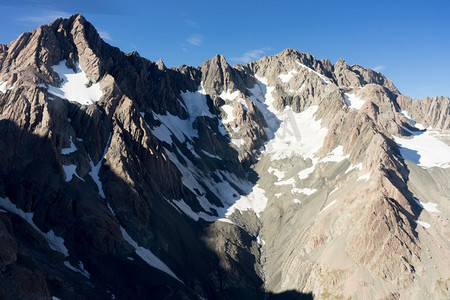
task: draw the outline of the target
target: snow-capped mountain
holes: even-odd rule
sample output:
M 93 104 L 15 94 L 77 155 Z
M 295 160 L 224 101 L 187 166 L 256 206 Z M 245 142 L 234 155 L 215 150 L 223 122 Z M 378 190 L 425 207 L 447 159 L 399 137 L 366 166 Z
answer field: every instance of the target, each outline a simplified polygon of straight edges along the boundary
M 243 65 L 230 66 L 219 54 L 199 67 L 167 68 L 162 61 L 152 62 L 134 53 L 126 54 L 102 41 L 94 27 L 79 14 L 23 34 L 9 45 L 0 45 L 0 298 L 59 299 L 235 299 L 288 298 L 417 299 L 450 297 L 450 198 L 450 98 L 443 97 L 418 100 L 402 95 L 391 81 L 378 72 L 339 60 L 335 64 L 292 49 Z

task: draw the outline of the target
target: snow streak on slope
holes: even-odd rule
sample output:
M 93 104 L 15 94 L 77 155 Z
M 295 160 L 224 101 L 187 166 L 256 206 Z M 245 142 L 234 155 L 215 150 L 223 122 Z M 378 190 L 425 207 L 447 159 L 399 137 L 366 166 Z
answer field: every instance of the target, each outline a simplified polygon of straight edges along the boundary
M 324 85 L 327 85 L 331 82 L 329 82 L 327 77 L 321 74 L 309 67 L 303 64 L 298 61 L 296 61 L 297 64 L 302 67 L 307 69 L 308 71 L 313 73 L 320 77 L 321 80 Z
M 426 229 L 430 228 L 431 226 L 431 225 L 423 221 L 416 221 L 417 223 Z
M 2 93 L 6 93 L 6 86 L 7 82 L 0 82 L 0 92 Z
M 79 262 L 79 266 L 78 268 L 73 266 L 69 261 L 64 261 L 64 265 L 68 268 L 75 272 L 82 274 L 85 277 L 89 279 L 91 277 L 90 273 L 85 270 L 84 268 L 84 264 L 80 261 Z
M 102 95 L 99 82 L 94 84 L 90 83 L 85 73 L 77 62 L 76 68 L 76 72 L 66 66 L 67 61 L 63 60 L 57 65 L 53 66 L 53 70 L 57 73 L 62 81 L 60 87 L 49 86 L 48 91 L 52 94 L 59 97 L 64 98 L 72 102 L 76 102 L 83 105 L 87 105 L 98 102 Z
M 181 282 L 182 282 L 168 266 L 149 250 L 138 245 L 131 237 L 121 225 L 120 229 L 124 238 L 135 250 L 136 254 L 142 258 L 145 262 L 151 266 L 160 270 L 171 276 L 177 280 Z
M 51 249 L 59 252 L 66 257 L 70 254 L 64 244 L 64 239 L 55 235 L 52 229 L 46 233 L 42 232 L 38 226 L 34 223 L 33 219 L 34 213 L 30 212 L 25 212 L 17 208 L 15 204 L 10 201 L 9 198 L 0 198 L 0 207 L 10 212 L 19 216 L 27 222 L 40 234 L 47 240 L 48 244 Z
M 104 160 L 106 154 L 110 144 L 112 136 L 112 133 L 110 133 L 108 140 L 101 159 L 97 162 L 96 166 L 90 157 L 89 155 L 89 160 L 91 168 L 91 170 L 89 174 L 96 184 L 98 188 L 98 192 L 100 196 L 104 199 L 105 199 L 105 195 L 103 189 L 102 182 L 100 181 L 99 172 Z
M 12 86 L 8 88 L 6 88 L 7 84 L 6 80 L 5 82 L 0 82 L 0 91 L 1 93 L 5 93 L 9 90 L 13 89 L 14 86 Z

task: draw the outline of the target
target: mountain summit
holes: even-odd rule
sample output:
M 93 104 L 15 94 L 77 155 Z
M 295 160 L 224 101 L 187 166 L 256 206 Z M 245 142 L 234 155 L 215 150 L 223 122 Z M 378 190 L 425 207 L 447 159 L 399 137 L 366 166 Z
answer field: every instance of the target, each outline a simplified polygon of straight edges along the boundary
M 167 68 L 162 61 L 152 62 L 135 53 L 126 54 L 102 41 L 94 27 L 78 14 L 23 34 L 10 44 L 0 46 L 0 299 L 237 299 L 288 298 L 299 299 L 441 299 L 450 297 L 450 112 L 450 99 L 445 97 L 418 100 L 402 95 L 390 80 L 378 72 L 339 60 L 335 64 L 292 49 L 243 65 L 232 66 L 219 54 L 199 67 Z

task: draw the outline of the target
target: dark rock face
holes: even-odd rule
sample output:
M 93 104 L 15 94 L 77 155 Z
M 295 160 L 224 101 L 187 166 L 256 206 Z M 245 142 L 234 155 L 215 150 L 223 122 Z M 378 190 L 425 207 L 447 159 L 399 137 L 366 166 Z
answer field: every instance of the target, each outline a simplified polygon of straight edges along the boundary
M 339 297 L 353 295 L 360 297 L 393 297 L 406 291 L 411 292 L 418 279 L 414 272 L 425 273 L 426 265 L 422 260 L 421 240 L 415 225 L 418 215 L 409 186 L 409 171 L 392 136 L 404 134 L 407 121 L 399 109 L 407 110 L 412 118 L 434 128 L 449 129 L 449 98 L 413 100 L 401 95 L 389 79 L 374 71 L 340 60 L 334 64 L 291 49 L 246 65 L 230 66 L 224 57 L 218 55 L 197 68 L 186 66 L 168 69 L 161 60 L 154 63 L 135 53 L 126 54 L 103 42 L 93 26 L 79 14 L 23 34 L 9 45 L 0 46 L 0 298 L 49 299 L 54 296 L 63 299 L 192 299 L 283 298 Z M 320 119 L 320 126 L 328 130 L 315 153 L 300 155 L 304 143 L 289 157 L 274 160 L 270 142 L 278 140 L 277 132 L 304 133 L 290 117 L 308 113 L 315 108 L 314 118 L 299 124 L 306 127 Z M 76 91 L 99 90 L 100 96 L 91 96 L 91 105 L 81 105 L 78 98 L 64 89 L 72 70 L 86 77 Z M 339 186 L 337 210 L 321 214 L 334 188 Z M 345 103 L 350 92 L 367 100 L 358 110 Z M 356 168 L 370 173 L 365 185 L 348 173 Z M 439 174 L 420 175 L 438 183 L 445 181 L 447 169 L 439 169 Z M 439 295 L 449 295 L 446 280 L 436 283 Z M 325 159 L 339 147 L 343 148 L 340 160 Z M 286 183 L 274 178 L 286 175 L 292 178 Z M 435 198 L 439 200 L 445 189 L 437 189 Z M 440 270 L 438 275 L 447 278 L 448 272 Z M 57 64 L 69 73 L 57 72 Z M 307 175 L 299 175 L 306 168 L 311 169 Z M 340 258 L 330 263 L 332 254 Z M 374 292 L 369 286 L 383 287 Z M 289 113 L 287 120 L 280 112 Z M 355 276 L 364 281 L 355 283 Z

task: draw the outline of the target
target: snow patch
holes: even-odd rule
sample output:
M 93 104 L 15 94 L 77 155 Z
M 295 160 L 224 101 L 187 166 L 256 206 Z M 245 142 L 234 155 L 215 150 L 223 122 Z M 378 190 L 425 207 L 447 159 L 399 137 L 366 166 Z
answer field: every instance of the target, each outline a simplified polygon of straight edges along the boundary
M 423 209 L 428 212 L 435 213 L 440 213 L 440 212 L 437 208 L 437 204 L 435 203 L 429 202 L 425 203 L 420 201 L 419 199 L 415 198 L 413 198 L 418 205 Z
M 222 222 L 227 223 L 234 224 L 232 221 L 226 218 L 220 218 L 216 220 Z
M 278 186 L 283 185 L 290 185 L 295 186 L 295 179 L 296 178 L 292 177 L 288 179 L 287 180 L 275 182 L 274 184 Z
M 73 144 L 73 140 L 72 136 L 69 137 L 70 143 L 70 147 L 68 148 L 62 148 L 61 151 L 62 154 L 65 155 L 75 152 L 77 149 L 74 143 Z
M 8 88 L 6 88 L 7 84 L 6 80 L 5 82 L 0 82 L 0 92 L 2 93 L 6 93 L 8 90 L 12 90 L 14 88 L 15 84 L 12 84 L 14 85 Z
M 301 201 L 299 199 L 295 199 L 292 201 L 296 204 L 301 204 Z
M 51 249 L 61 253 L 66 257 L 69 255 L 68 249 L 65 247 L 63 238 L 56 236 L 52 230 L 44 234 L 35 224 L 33 220 L 34 213 L 30 212 L 26 212 L 16 207 L 16 205 L 9 200 L 9 198 L 0 198 L 0 207 L 10 212 L 19 216 L 27 222 L 40 234 L 46 239 L 48 244 Z
M 359 176 L 357 179 L 357 181 L 368 181 L 370 178 L 370 174 L 366 174 Z
M 259 236 L 261 235 L 258 235 L 256 241 L 257 239 L 257 243 L 262 246 L 266 245 L 265 244 L 265 241 Z
M 236 209 L 242 212 L 242 211 L 253 210 L 259 218 L 261 212 L 263 212 L 267 204 L 268 199 L 265 195 L 265 191 L 256 184 L 253 188 L 250 194 L 245 196 L 241 196 L 228 210 L 226 214 L 227 217 L 231 215 Z
M 59 64 L 52 67 L 54 71 L 58 74 L 62 82 L 60 87 L 49 86 L 48 91 L 52 94 L 59 97 L 67 99 L 69 101 L 79 103 L 83 105 L 88 105 L 99 101 L 103 94 L 99 83 L 91 84 L 88 87 L 89 81 L 85 72 L 81 68 L 77 62 L 76 67 L 76 72 L 66 66 L 67 61 L 63 59 Z
M 231 92 L 230 90 L 225 91 L 227 92 L 223 91 L 219 96 L 219 97 L 225 100 L 233 101 L 234 100 L 240 95 L 240 92 L 238 91 Z
M 339 145 L 319 161 L 322 162 L 339 162 L 349 158 L 349 155 L 344 155 L 343 150 L 343 146 L 341 145 Z
M 296 194 L 294 193 L 300 194 L 298 193 L 304 194 L 308 196 L 313 194 L 318 191 L 316 190 L 318 189 L 302 188 L 293 188 L 291 191 L 292 194 Z
M 249 109 L 245 100 L 246 99 L 240 98 L 239 97 L 238 101 L 242 106 L 245 111 L 249 111 L 247 110 Z
M 356 169 L 361 170 L 363 169 L 363 167 L 362 163 L 360 163 L 356 165 L 352 165 L 345 171 L 345 175 L 346 174 Z
M 404 159 L 418 165 L 423 168 L 430 168 L 435 167 L 446 168 L 450 168 L 450 146 L 445 143 L 434 136 L 435 131 L 429 130 L 418 132 L 414 132 L 404 128 L 414 135 L 411 137 L 401 137 L 393 136 L 400 149 L 401 154 Z
M 85 180 L 79 176 L 76 172 L 76 170 L 77 166 L 73 164 L 70 165 L 62 165 L 63 170 L 65 173 L 65 180 L 66 182 L 70 182 L 72 179 L 74 175 L 83 181 Z
M 240 147 L 243 145 L 244 145 L 244 140 L 242 139 L 231 139 L 231 143 L 232 143 L 237 147 L 239 148 Z
M 177 280 L 181 282 L 182 282 L 168 266 L 149 250 L 138 245 L 131 237 L 121 225 L 120 229 L 122 233 L 124 239 L 135 249 L 135 253 L 142 258 L 145 262 L 151 266 L 160 270 L 171 276 Z
M 201 84 L 196 92 L 181 92 L 181 96 L 185 104 L 192 122 L 199 116 L 204 116 L 213 118 L 217 117 L 211 113 L 207 104 L 206 92 Z
M 283 179 L 285 175 L 285 172 L 283 172 L 277 169 L 270 167 L 268 169 L 268 173 L 271 174 L 275 175 L 279 181 L 280 180 Z
M 322 128 L 321 124 L 321 120 L 315 120 L 314 116 L 319 106 L 311 106 L 302 112 L 298 113 L 293 112 L 290 107 L 286 107 L 284 111 L 276 113 L 277 118 L 281 120 L 281 124 L 274 134 L 274 138 L 269 141 L 266 145 L 266 152 L 272 154 L 271 159 L 274 160 L 289 158 L 296 155 L 300 155 L 304 157 L 313 159 L 317 151 L 322 147 L 324 139 L 328 131 L 326 128 Z
M 182 119 L 177 116 L 167 113 L 167 115 L 160 115 L 153 112 L 154 119 L 159 120 L 162 124 L 159 126 L 151 129 L 152 133 L 155 137 L 161 141 L 165 141 L 170 145 L 172 144 L 172 140 L 171 135 L 174 135 L 181 143 L 185 143 L 186 137 L 191 140 L 195 137 L 198 137 L 198 131 L 192 127 L 192 122 L 195 120 L 186 119 Z
M 422 124 L 418 123 L 412 119 L 409 115 L 407 111 L 400 111 L 400 113 L 410 124 L 411 125 L 421 130 L 424 130 L 425 128 Z
M 6 88 L 7 82 L 0 82 L 0 92 L 5 93 L 6 93 L 7 89 Z
M 351 108 L 359 111 L 364 104 L 365 102 L 366 101 L 352 93 L 344 93 L 344 98 L 347 105 Z
M 221 107 L 225 112 L 227 116 L 226 119 L 222 119 L 222 123 L 225 124 L 227 124 L 234 121 L 235 119 L 233 115 L 233 106 L 226 104 L 224 105 L 221 106 Z
M 431 226 L 430 224 L 423 221 L 415 221 L 424 228 L 427 229 L 431 227 Z
M 288 82 L 292 79 L 293 75 L 298 74 L 298 71 L 294 69 L 294 70 L 289 71 L 287 74 L 281 74 L 278 76 L 281 80 L 283 83 L 287 83 Z
M 303 180 L 308 178 L 310 174 L 314 172 L 315 168 L 315 165 L 312 166 L 303 170 L 298 173 L 298 176 L 300 180 Z

